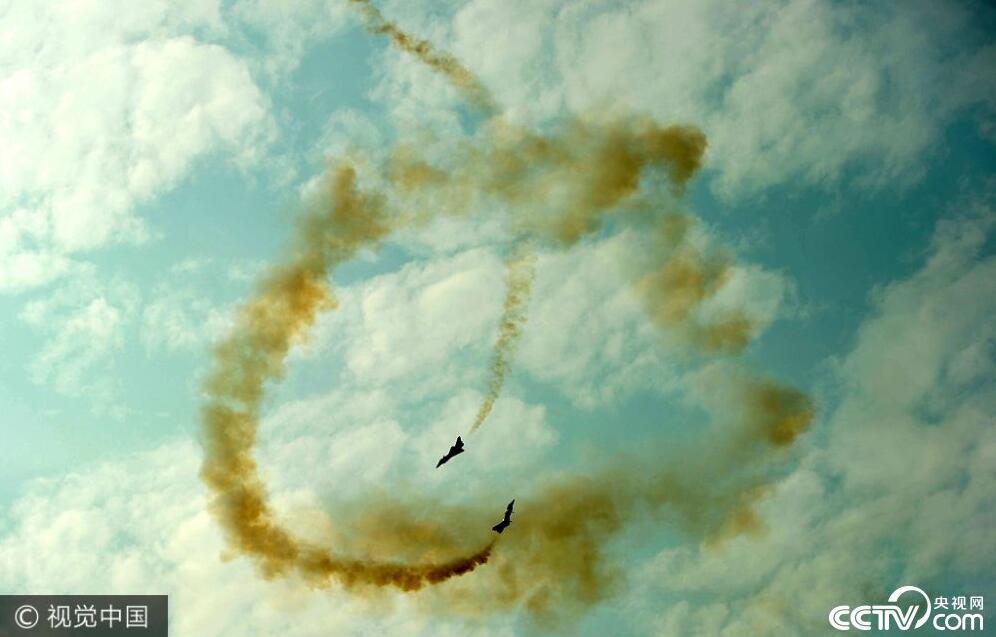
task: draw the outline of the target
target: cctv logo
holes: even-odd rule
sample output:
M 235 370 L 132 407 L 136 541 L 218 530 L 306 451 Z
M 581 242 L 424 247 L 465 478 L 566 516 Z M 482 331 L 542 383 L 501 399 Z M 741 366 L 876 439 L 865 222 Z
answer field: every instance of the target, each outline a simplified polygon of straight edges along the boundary
M 877 630 L 888 630 L 892 628 L 894 622 L 895 627 L 901 630 L 908 630 L 912 628 L 920 628 L 928 621 L 931 611 L 931 601 L 925 592 L 915 586 L 903 586 L 892 593 L 889 598 L 890 605 L 865 605 L 854 607 L 844 605 L 835 607 L 829 614 L 829 620 L 832 627 L 838 630 L 847 631 L 852 627 L 858 630 L 868 631 L 872 629 L 872 623 L 866 617 L 874 616 Z M 903 610 L 895 604 L 904 593 L 915 592 L 922 596 L 925 602 L 923 614 L 916 619 L 916 612 L 921 608 L 919 604 L 910 606 Z
M 876 630 L 885 631 L 893 629 L 904 630 L 918 629 L 926 624 L 931 617 L 932 606 L 929 596 L 920 588 L 913 586 L 903 586 L 893 591 L 888 600 L 889 604 L 879 605 L 863 605 L 852 608 L 846 605 L 834 607 L 830 612 L 828 617 L 830 625 L 836 630 L 847 631 L 852 628 L 862 631 Z M 967 630 L 983 630 L 983 616 L 979 614 L 935 614 L 931 625 L 938 631 Z M 923 598 L 923 604 L 915 603 L 903 609 L 897 603 L 901 597 L 908 593 L 914 593 Z

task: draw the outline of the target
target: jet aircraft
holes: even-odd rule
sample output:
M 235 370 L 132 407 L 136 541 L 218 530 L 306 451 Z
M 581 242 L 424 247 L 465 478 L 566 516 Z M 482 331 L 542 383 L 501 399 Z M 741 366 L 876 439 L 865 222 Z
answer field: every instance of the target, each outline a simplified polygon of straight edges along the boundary
M 511 515 L 513 510 L 514 498 L 507 506 L 503 519 L 499 523 L 492 527 L 492 530 L 500 534 L 511 524 Z
M 437 463 L 436 468 L 438 468 L 457 455 L 464 452 L 464 444 L 460 436 L 458 436 L 454 445 L 449 450 Z

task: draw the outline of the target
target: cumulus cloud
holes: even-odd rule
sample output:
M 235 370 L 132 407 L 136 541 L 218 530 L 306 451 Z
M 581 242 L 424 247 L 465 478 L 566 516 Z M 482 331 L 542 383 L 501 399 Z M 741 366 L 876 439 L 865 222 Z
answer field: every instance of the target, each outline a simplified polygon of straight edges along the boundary
M 47 341 L 29 364 L 30 377 L 35 383 L 49 386 L 57 392 L 70 397 L 84 398 L 97 413 L 122 419 L 126 410 L 119 402 L 119 382 L 113 375 L 113 355 L 126 345 L 126 335 L 133 325 L 140 300 L 139 293 L 135 287 L 119 279 L 103 282 L 96 278 L 93 269 L 86 269 L 49 295 L 26 303 L 19 315 L 23 323 L 46 337 Z
M 348 9 L 343 3 L 327 0 L 238 0 L 223 10 L 229 27 L 250 33 L 252 38 L 263 41 L 252 45 L 264 54 L 249 58 L 248 63 L 259 68 L 271 79 L 277 80 L 295 67 L 311 46 L 323 37 L 327 37 L 337 31 L 344 25 Z
M 243 167 L 257 163 L 278 134 L 269 99 L 254 75 L 290 70 L 305 48 L 320 35 L 333 32 L 341 21 L 331 3 L 246 1 L 223 8 L 219 2 L 173 4 L 156 0 L 142 3 L 98 2 L 16 3 L 3 9 L 0 43 L 0 154 L 5 158 L 0 167 L 0 291 L 21 291 L 47 283 L 74 268 L 74 256 L 116 243 L 143 241 L 150 233 L 138 207 L 178 184 L 203 157 L 216 156 Z M 257 34 L 259 42 L 247 43 L 246 28 Z
M 777 483 L 761 508 L 767 529 L 759 536 L 738 538 L 718 547 L 676 547 L 663 551 L 643 570 L 648 606 L 640 616 L 641 627 L 662 635 L 697 634 L 717 635 L 818 633 L 825 630 L 826 613 L 837 604 L 873 603 L 903 584 L 915 584 L 937 596 L 986 594 L 972 587 L 986 581 L 996 565 L 996 544 L 993 539 L 996 441 L 990 417 L 996 407 L 993 313 L 996 309 L 996 259 L 983 248 L 992 238 L 996 215 L 990 210 L 939 225 L 925 265 L 909 278 L 882 287 L 875 293 L 873 314 L 861 326 L 854 349 L 840 361 L 835 375 L 841 399 L 814 436 L 815 443 L 797 470 Z
M 203 283 L 207 275 L 216 274 L 214 264 L 205 259 L 188 259 L 175 264 L 155 285 L 141 313 L 141 340 L 147 351 L 160 353 L 204 348 L 220 336 L 231 322 L 224 305 L 209 298 L 198 289 L 198 282 Z
M 229 321 L 223 310 L 209 300 L 199 295 L 191 289 L 169 290 L 157 295 L 143 310 L 142 341 L 148 351 L 178 351 L 203 347 L 219 336 L 228 325 Z
M 396 272 L 377 276 L 338 291 L 339 306 L 320 320 L 306 349 L 339 353 L 352 376 L 365 383 L 380 386 L 396 380 L 415 381 L 416 391 L 432 394 L 445 393 L 455 388 L 458 380 L 466 380 L 472 366 L 466 365 L 466 354 L 476 353 L 482 361 L 500 311 L 502 298 L 493 291 L 502 289 L 503 263 L 495 253 L 483 249 L 472 249 L 447 257 L 411 262 Z M 434 370 L 430 379 L 423 372 L 430 368 Z

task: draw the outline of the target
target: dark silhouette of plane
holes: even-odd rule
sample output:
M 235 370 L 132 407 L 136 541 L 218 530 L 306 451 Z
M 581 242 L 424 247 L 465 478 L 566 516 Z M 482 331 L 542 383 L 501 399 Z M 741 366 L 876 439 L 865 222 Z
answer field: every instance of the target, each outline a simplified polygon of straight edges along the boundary
M 436 468 L 438 468 L 457 455 L 464 452 L 464 444 L 460 436 L 458 436 L 454 445 L 449 450 L 437 463 Z
M 499 523 L 492 527 L 492 530 L 500 534 L 511 524 L 511 515 L 513 510 L 514 498 L 507 506 L 503 519 Z

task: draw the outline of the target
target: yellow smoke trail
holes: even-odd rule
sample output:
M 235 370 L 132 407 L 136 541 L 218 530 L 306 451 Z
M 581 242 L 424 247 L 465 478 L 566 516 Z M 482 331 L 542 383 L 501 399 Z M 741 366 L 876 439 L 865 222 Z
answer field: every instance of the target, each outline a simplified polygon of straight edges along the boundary
M 562 624 L 578 618 L 586 608 L 610 598 L 624 583 L 625 574 L 612 564 L 612 542 L 638 521 L 650 521 L 692 540 L 704 538 L 709 545 L 739 534 L 763 532 L 763 526 L 753 507 L 766 492 L 772 455 L 792 444 L 807 428 L 813 417 L 813 405 L 804 393 L 734 368 L 714 375 L 708 380 L 711 391 L 727 394 L 730 403 L 744 406 L 716 424 L 723 432 L 689 444 L 649 445 L 641 452 L 591 465 L 582 473 L 540 478 L 529 493 L 516 498 L 516 517 L 488 565 L 469 579 L 452 581 L 440 590 L 427 591 L 423 602 L 439 611 L 474 616 L 521 608 L 542 625 Z M 409 504 L 376 500 L 366 502 L 355 523 L 371 532 L 384 527 L 384 510 L 405 511 Z M 440 528 L 459 527 L 472 512 L 455 510 L 436 520 Z M 445 546 L 445 535 L 441 535 L 437 545 Z M 435 542 L 422 536 L 430 547 Z
M 370 4 L 368 0 L 350 0 L 360 13 L 364 19 L 367 30 L 376 35 L 386 35 L 397 48 L 412 55 L 432 69 L 441 74 L 455 87 L 460 91 L 468 103 L 487 113 L 495 113 L 497 110 L 492 96 L 475 75 L 449 54 L 437 52 L 428 41 L 410 35 L 385 18 L 378 9 Z
M 330 268 L 352 257 L 359 248 L 374 245 L 390 231 L 390 220 L 381 198 L 358 191 L 354 167 L 345 162 L 331 170 L 324 199 L 303 216 L 288 261 L 272 268 L 263 279 L 255 296 L 239 311 L 232 333 L 215 348 L 214 366 L 204 384 L 206 399 L 202 409 L 206 453 L 201 474 L 211 492 L 211 506 L 234 548 L 258 560 L 261 570 L 270 577 L 293 569 L 312 580 L 336 578 L 344 584 L 392 585 L 405 590 L 414 590 L 468 572 L 489 559 L 491 542 L 477 550 L 439 563 L 410 565 L 388 561 L 342 558 L 294 537 L 274 519 L 252 452 L 258 428 L 260 403 L 266 383 L 282 377 L 285 358 L 291 346 L 304 337 L 319 311 L 335 307 L 325 276 Z
M 727 310 L 723 315 L 704 320 L 695 311 L 716 294 L 728 280 L 734 265 L 733 257 L 725 251 L 709 253 L 691 239 L 691 231 L 697 222 L 688 214 L 671 214 L 660 217 L 652 235 L 655 261 L 635 282 L 635 290 L 642 300 L 649 318 L 661 328 L 683 330 L 683 335 L 691 346 L 707 353 L 737 353 L 745 347 L 757 327 L 742 310 Z
M 700 167 L 707 141 L 699 129 L 682 125 L 662 125 L 650 117 L 608 115 L 566 119 L 544 134 L 494 118 L 484 123 L 476 137 L 448 148 L 443 159 L 430 162 L 414 146 L 400 145 L 392 152 L 386 176 L 402 195 L 427 197 L 426 207 L 445 206 L 448 211 L 475 210 L 495 203 L 508 209 L 525 235 L 569 246 L 596 230 L 608 215 L 630 212 L 656 213 L 654 202 L 644 200 L 640 191 L 641 177 L 662 172 L 678 195 Z
M 662 173 L 678 195 L 700 166 L 706 142 L 700 131 L 688 126 L 663 126 L 648 117 L 575 118 L 543 135 L 492 116 L 474 138 L 455 145 L 443 160 L 431 161 L 413 147 L 398 145 L 383 168 L 385 191 L 363 192 L 354 165 L 345 161 L 333 166 L 324 179 L 325 195 L 303 213 L 288 257 L 268 270 L 251 299 L 239 310 L 232 332 L 216 347 L 212 368 L 205 381 L 203 478 L 210 491 L 210 505 L 232 547 L 255 560 L 265 577 L 296 573 L 318 587 L 335 580 L 347 586 L 390 586 L 409 591 L 448 581 L 442 592 L 448 608 L 484 612 L 520 604 L 538 617 L 553 616 L 560 609 L 585 607 L 610 595 L 614 575 L 604 553 L 607 542 L 641 514 L 661 515 L 702 538 L 749 531 L 759 525 L 752 508 L 768 479 L 765 465 L 810 425 L 813 407 L 802 393 L 750 375 L 734 380 L 741 419 L 727 431 L 719 431 L 697 450 L 667 451 L 578 476 L 538 482 L 533 493 L 519 496 L 516 521 L 497 552 L 487 530 L 491 522 L 479 512 L 449 508 L 435 502 L 413 503 L 374 499 L 350 522 L 354 529 L 369 529 L 360 548 L 330 540 L 326 546 L 298 538 L 275 519 L 253 455 L 265 385 L 281 379 L 288 350 L 303 339 L 318 313 L 336 307 L 327 279 L 329 272 L 364 248 L 374 248 L 404 221 L 388 209 L 387 200 L 407 201 L 444 214 L 462 214 L 481 206 L 497 205 L 508 212 L 517 232 L 531 243 L 567 248 L 598 229 L 609 216 L 656 225 L 653 244 L 663 256 L 634 283 L 652 320 L 665 329 L 677 329 L 702 351 L 739 352 L 756 327 L 737 313 L 704 323 L 694 311 L 721 289 L 731 263 L 725 256 L 707 254 L 686 238 L 694 218 L 661 212 L 668 205 L 644 194 L 640 180 Z M 473 428 L 483 422 L 498 395 L 524 321 L 535 257 L 527 255 L 510 263 L 506 298 L 486 396 Z M 388 35 L 393 43 L 443 74 L 475 104 L 492 110 L 494 102 L 478 80 L 453 58 L 404 33 L 363 0 L 351 0 L 362 10 L 371 31 Z M 491 562 L 473 581 L 452 579 Z M 427 522 L 418 510 L 428 507 L 439 515 Z M 391 508 L 390 524 L 384 523 L 385 508 Z M 379 520 L 366 526 L 365 516 Z
M 296 538 L 274 518 L 252 454 L 258 426 L 260 403 L 267 382 L 279 380 L 289 348 L 304 337 L 319 311 L 334 309 L 335 303 L 326 281 L 329 271 L 364 248 L 373 248 L 402 222 L 387 210 L 388 192 L 363 193 L 353 164 L 343 161 L 328 172 L 324 197 L 303 214 L 288 258 L 267 272 L 254 296 L 239 312 L 232 333 L 216 347 L 213 367 L 205 382 L 206 401 L 203 407 L 206 452 L 202 475 L 212 494 L 211 506 L 235 549 L 256 559 L 264 574 L 271 576 L 295 571 L 317 584 L 335 579 L 345 584 L 391 585 L 409 591 L 464 573 L 489 560 L 492 546 L 482 536 L 477 549 L 468 549 L 460 538 L 452 538 L 447 550 L 434 552 L 448 559 L 427 563 L 405 563 L 378 554 L 366 559 L 345 558 Z M 648 170 L 662 169 L 679 188 L 692 175 L 705 144 L 700 132 L 686 127 L 662 127 L 646 119 L 585 122 L 579 119 L 546 137 L 498 123 L 478 143 L 451 157 L 458 165 L 434 168 L 415 154 L 391 156 L 386 172 L 399 198 L 429 189 L 446 212 L 456 214 L 474 185 L 512 210 L 528 238 L 570 245 L 597 228 L 602 218 L 636 197 L 640 175 Z M 507 296 L 487 394 L 476 423 L 483 422 L 498 395 L 524 320 L 535 256 L 524 251 L 510 259 Z M 469 159 L 479 163 L 475 167 L 459 162 Z
M 471 427 L 469 433 L 475 432 L 490 414 L 502 388 L 517 343 L 527 318 L 526 309 L 535 272 L 535 256 L 528 247 L 520 247 L 509 259 L 506 274 L 506 292 L 498 332 L 498 338 L 494 347 L 491 363 L 489 368 L 490 376 L 488 387 Z

